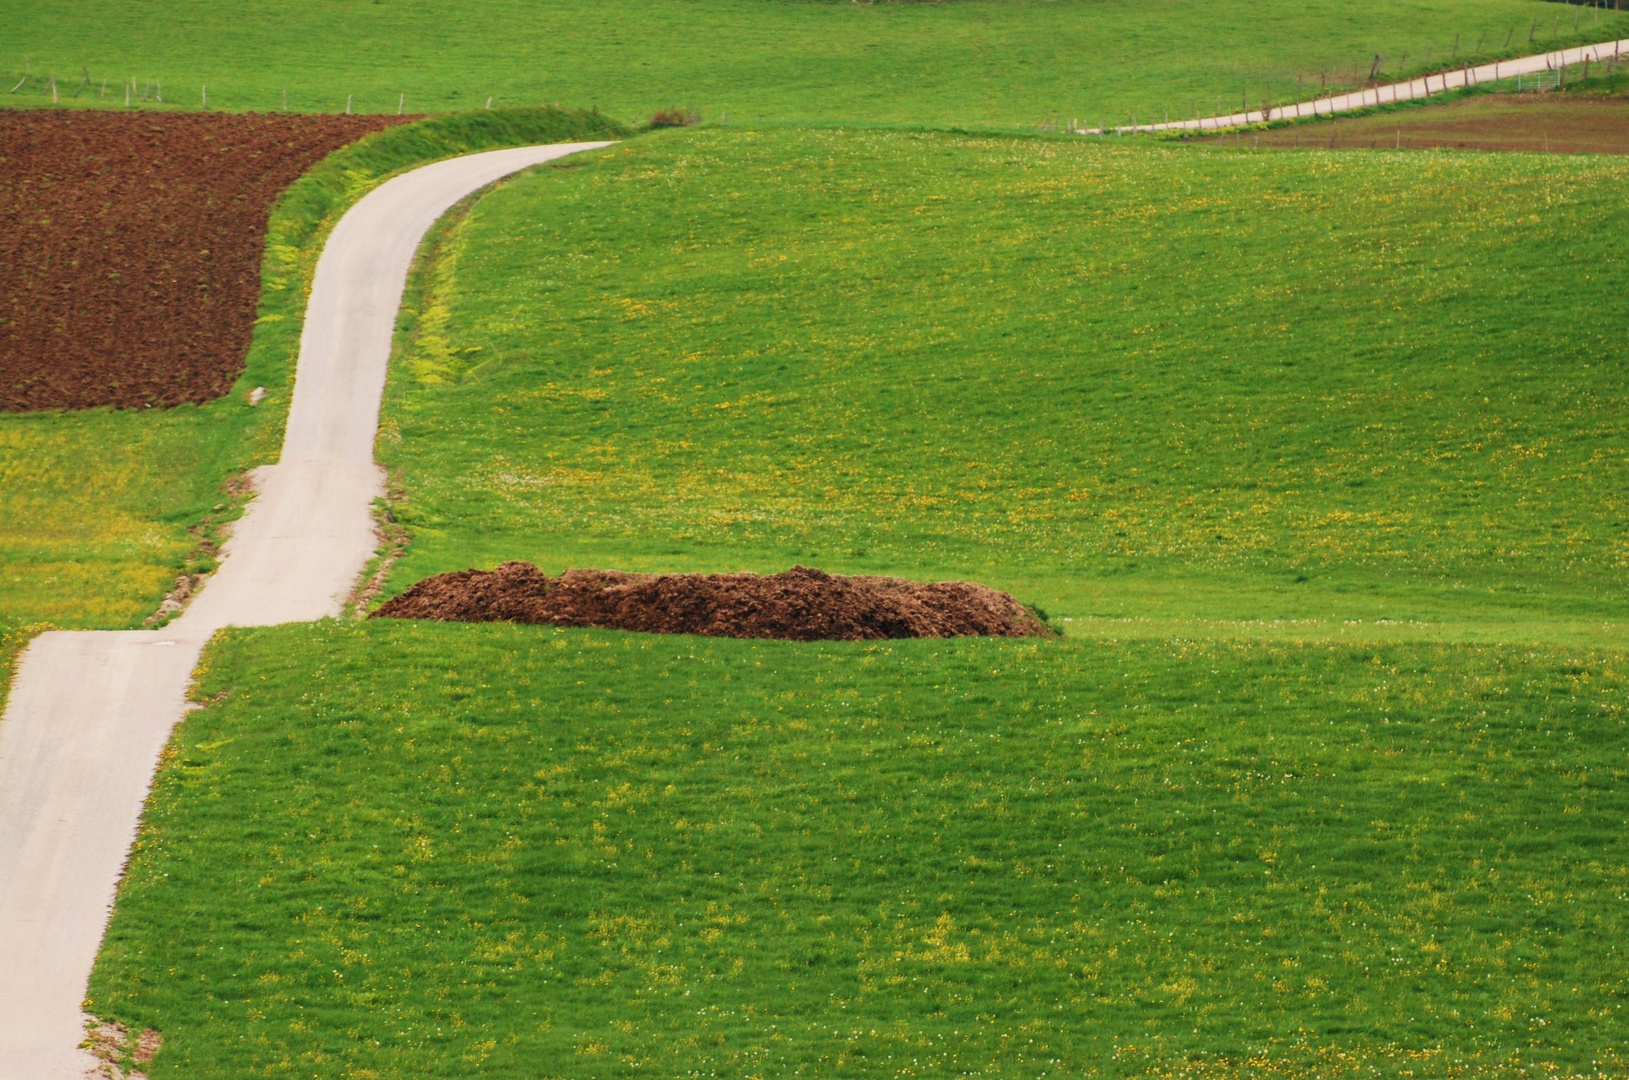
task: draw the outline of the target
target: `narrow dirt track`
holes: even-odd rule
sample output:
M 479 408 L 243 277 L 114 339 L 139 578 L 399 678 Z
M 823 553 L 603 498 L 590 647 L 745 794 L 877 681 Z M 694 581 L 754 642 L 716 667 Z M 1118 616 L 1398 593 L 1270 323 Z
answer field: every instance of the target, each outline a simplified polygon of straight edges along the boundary
M 203 646 L 221 627 L 270 625 L 332 617 L 376 547 L 370 505 L 382 491 L 382 472 L 371 458 L 394 323 L 411 260 L 427 229 L 457 201 L 514 171 L 608 143 L 571 143 L 488 152 L 433 164 L 397 177 L 366 196 L 336 226 L 319 261 L 305 323 L 287 432 L 279 464 L 257 470 L 257 496 L 226 546 L 221 567 L 183 616 L 162 631 L 48 633 L 35 640 L 22 657 L 0 729 L 0 1080 L 81 1080 L 97 1062 L 77 1047 L 85 1035 L 81 1003 L 159 754 L 185 707 L 185 693 Z

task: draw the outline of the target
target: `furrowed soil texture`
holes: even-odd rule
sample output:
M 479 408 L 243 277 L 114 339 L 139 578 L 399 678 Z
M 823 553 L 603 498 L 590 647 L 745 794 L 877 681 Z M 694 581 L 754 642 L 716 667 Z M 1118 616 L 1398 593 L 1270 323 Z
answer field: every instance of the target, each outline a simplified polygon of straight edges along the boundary
M 478 622 L 506 621 L 532 624 L 797 641 L 897 639 L 929 637 L 1046 635 L 1046 625 L 1009 595 L 969 582 L 916 583 L 895 578 L 831 575 L 802 566 L 775 575 L 647 575 L 594 570 L 568 570 L 556 579 L 525 562 L 508 562 L 489 572 L 473 570 L 443 574 L 420 582 L 376 611 L 376 617 Z
M 1629 1076 L 1629 768 L 1623 654 L 1527 647 L 974 639 L 812 644 L 371 619 L 228 633 L 207 656 L 199 693 L 214 702 L 185 721 L 166 756 L 89 995 L 99 1015 L 164 1034 L 151 1076 L 358 1077 L 1123 1077 L 1266 1080 Z
M 7 268 L 0 298 L 0 410 L 156 406 L 209 401 L 227 393 L 244 367 L 260 294 L 261 262 L 271 204 L 311 164 L 362 136 L 402 121 L 397 117 L 0 110 L 0 264 Z

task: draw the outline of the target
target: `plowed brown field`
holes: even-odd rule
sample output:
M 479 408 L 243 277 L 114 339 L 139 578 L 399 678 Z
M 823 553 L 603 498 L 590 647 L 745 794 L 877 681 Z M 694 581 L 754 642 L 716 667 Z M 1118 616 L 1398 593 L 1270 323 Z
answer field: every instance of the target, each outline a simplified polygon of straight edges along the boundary
M 0 410 L 162 405 L 207 401 L 227 393 L 243 366 L 256 314 L 262 252 L 270 208 L 279 193 L 313 163 L 356 138 L 400 121 L 398 117 L 3 110 L 0 114 Z

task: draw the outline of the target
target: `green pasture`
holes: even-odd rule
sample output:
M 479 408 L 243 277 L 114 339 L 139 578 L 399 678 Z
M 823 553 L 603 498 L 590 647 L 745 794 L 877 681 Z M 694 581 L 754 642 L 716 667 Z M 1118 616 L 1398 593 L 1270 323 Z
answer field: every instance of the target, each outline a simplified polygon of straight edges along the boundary
M 778 570 L 799 562 L 837 571 L 980 580 L 1013 592 L 1083 634 L 1623 642 L 1629 546 L 1623 279 L 1614 238 L 1628 224 L 1622 159 L 1249 150 L 885 131 L 710 128 L 654 136 L 536 171 L 501 187 L 441 229 L 410 290 L 378 447 L 404 496 L 393 511 L 414 537 L 390 584 L 394 592 L 432 573 L 524 557 L 555 572 L 572 565 L 658 571 Z
M 7 104 L 37 104 L 52 71 L 65 104 L 100 104 L 103 72 L 184 108 L 207 83 L 212 107 L 393 111 L 563 100 L 632 119 L 672 103 L 730 122 L 659 133 L 526 173 L 462 207 L 435 234 L 410 283 L 378 441 L 408 545 L 387 586 L 506 559 L 639 570 L 824 569 L 987 581 L 1047 610 L 1064 639 L 801 645 L 495 626 L 333 622 L 227 633 L 207 653 L 194 711 L 167 751 L 90 991 L 89 1012 L 165 1036 L 149 1076 L 1594 1076 L 1626 1073 L 1624 650 L 1629 516 L 1623 426 L 1625 162 L 1594 158 L 1288 151 L 932 132 L 1257 102 L 1384 58 L 1414 70 L 1450 52 L 1508 53 L 1622 32 L 1607 12 L 1515 0 L 1283 4 L 664 2 L 624 7 L 427 1 L 139 7 L 89 2 L 0 16 L 0 63 L 33 73 Z M 33 625 L 136 625 L 235 502 L 220 485 L 276 451 L 307 282 L 328 224 L 382 176 L 459 151 L 613 130 L 595 116 L 480 111 L 378 136 L 327 161 L 278 206 L 255 350 L 233 396 L 198 410 L 0 417 L 0 512 L 31 523 L 5 556 L 0 628 L 9 648 Z
M 199 693 L 218 701 L 186 721 L 165 760 L 90 993 L 92 1010 L 164 1033 L 151 1076 L 422 1077 L 779 1076 L 1592 1077 L 1624 1074 L 1629 967 L 1625 689 L 1621 652 L 1398 643 L 1370 646 L 1171 641 L 941 641 L 801 645 L 495 626 L 334 622 L 229 634 L 210 651 Z
M 1094 124 L 1252 104 L 1366 79 L 1379 53 L 1382 77 L 1625 35 L 1622 14 L 1526 0 L 1252 0 L 963 0 L 953 3 L 852 3 L 835 0 L 510 0 L 245 0 L 236 4 L 173 0 L 160 5 L 82 0 L 71 4 L 0 6 L 0 75 L 13 90 L 0 103 L 48 102 L 78 105 L 123 106 L 126 81 L 143 107 L 209 107 L 262 110 L 440 111 L 553 102 L 598 107 L 632 122 L 671 105 L 738 120 L 830 120 L 942 125 Z
M 553 110 L 516 110 L 443 118 L 381 132 L 332 155 L 289 189 L 273 212 L 269 227 L 260 316 L 244 373 L 232 395 L 211 404 L 162 410 L 96 410 L 0 414 L 0 515 L 8 524 L 0 533 L 0 671 L 9 672 L 11 657 L 37 629 L 119 629 L 140 626 L 183 572 L 208 570 L 223 522 L 237 515 L 242 500 L 223 486 L 244 470 L 277 458 L 309 283 L 326 234 L 343 211 L 385 177 L 408 167 L 474 150 L 622 130 L 601 117 Z M 249 408 L 246 394 L 259 385 L 270 391 L 259 408 Z
M 389 582 L 508 559 L 646 570 L 780 569 L 797 560 L 843 571 L 982 579 L 1047 608 L 1067 638 L 796 645 L 507 626 L 336 622 L 227 633 L 207 654 L 195 712 L 171 742 L 91 988 L 91 1011 L 165 1036 L 152 1076 L 736 1076 L 1583 1077 L 1625 1072 L 1625 949 L 1624 477 L 1620 161 L 1489 155 L 1279 152 L 904 131 L 730 127 L 665 132 L 529 172 L 464 205 L 434 235 L 411 280 L 379 440 L 409 544 Z

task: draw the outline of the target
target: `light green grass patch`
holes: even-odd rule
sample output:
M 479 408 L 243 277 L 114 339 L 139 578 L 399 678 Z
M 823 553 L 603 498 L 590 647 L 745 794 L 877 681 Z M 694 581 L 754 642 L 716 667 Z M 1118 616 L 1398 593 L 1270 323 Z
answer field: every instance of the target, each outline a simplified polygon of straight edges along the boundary
M 379 449 L 407 496 L 395 513 L 415 536 L 390 589 L 436 572 L 514 559 L 643 570 L 777 570 L 799 561 L 838 571 L 979 579 L 1103 633 L 1109 621 L 1159 620 L 1156 631 L 1296 622 L 1306 637 L 1394 636 L 1401 625 L 1434 637 L 1622 641 L 1629 535 L 1622 379 L 1623 270 L 1612 243 L 1626 216 L 1619 159 L 1238 151 L 854 130 L 707 130 L 655 136 L 505 185 L 443 231 L 408 300 L 413 327 L 391 376 Z
M 594 104 L 631 121 L 673 104 L 739 120 L 858 120 L 913 124 L 1015 125 L 1122 122 L 1133 112 L 1142 120 L 1308 95 L 1321 85 L 1348 86 L 1367 76 L 1378 53 L 1384 78 L 1463 62 L 1624 36 L 1622 15 L 1524 0 L 1262 0 L 1247 5 L 1223 0 L 962 0 L 952 3 L 850 3 L 843 0 L 488 0 L 473 4 L 439 0 L 245 0 L 232 4 L 174 0 L 157 9 L 105 0 L 0 7 L 0 66 L 13 86 L 30 70 L 36 75 L 0 104 L 49 101 L 52 76 L 64 103 L 121 106 L 126 78 L 150 107 L 160 91 L 167 107 L 199 108 L 205 87 L 214 108 L 299 110 L 428 111 L 555 102 Z
M 1619 1074 L 1625 1067 L 1626 731 L 1620 654 L 1429 645 L 1291 647 L 1264 643 L 938 641 L 800 645 L 494 626 L 329 623 L 229 634 L 210 651 L 200 694 L 227 696 L 186 721 L 165 760 L 90 993 L 96 1012 L 164 1032 L 156 1076 L 675 1076 L 1475 1076 Z

